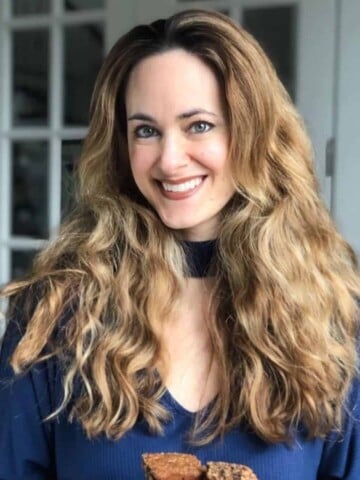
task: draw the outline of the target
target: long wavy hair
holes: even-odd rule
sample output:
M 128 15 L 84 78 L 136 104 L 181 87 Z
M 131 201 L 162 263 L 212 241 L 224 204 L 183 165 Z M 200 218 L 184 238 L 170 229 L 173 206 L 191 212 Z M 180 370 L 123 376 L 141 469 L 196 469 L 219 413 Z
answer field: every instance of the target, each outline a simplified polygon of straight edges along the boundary
M 311 146 L 300 118 L 268 59 L 256 41 L 238 25 L 219 13 L 191 10 L 135 28 L 118 40 L 106 58 L 98 77 L 92 99 L 90 125 L 77 171 L 79 200 L 74 211 L 61 227 L 58 237 L 37 256 L 31 277 L 7 285 L 2 294 L 9 297 L 25 292 L 29 308 L 23 337 L 12 357 L 12 366 L 17 373 L 52 357 L 62 365 L 64 398 L 53 416 L 64 410 L 80 422 L 89 437 L 104 433 L 111 438 L 120 438 L 142 417 L 153 431 L 160 432 L 169 415 L 160 401 L 165 389 L 156 368 L 162 353 L 161 328 L 179 298 L 185 263 L 181 242 L 161 221 L 136 188 L 129 168 L 124 97 L 130 72 L 143 58 L 175 48 L 181 48 L 197 56 L 215 72 L 224 97 L 230 136 L 229 151 L 236 191 L 223 212 L 214 263 L 215 281 L 210 297 L 209 329 L 215 356 L 222 378 L 219 392 L 207 416 L 198 418 L 193 440 L 202 445 L 242 423 L 268 442 L 285 441 L 298 428 L 305 427 L 310 437 L 322 437 L 334 429 L 341 429 L 349 388 L 357 372 L 356 345 L 359 319 L 356 298 L 360 296 L 359 275 L 353 251 L 337 231 L 321 199 L 314 171 Z

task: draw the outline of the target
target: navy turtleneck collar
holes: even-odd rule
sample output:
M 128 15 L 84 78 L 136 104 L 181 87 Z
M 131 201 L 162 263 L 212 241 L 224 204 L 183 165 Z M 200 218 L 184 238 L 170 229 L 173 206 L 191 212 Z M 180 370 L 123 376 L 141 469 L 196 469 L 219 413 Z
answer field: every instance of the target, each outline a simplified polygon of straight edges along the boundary
M 206 241 L 183 241 L 182 243 L 185 253 L 190 277 L 199 278 L 206 277 L 209 271 L 210 266 L 212 258 L 213 258 L 216 246 L 216 240 L 208 240 Z

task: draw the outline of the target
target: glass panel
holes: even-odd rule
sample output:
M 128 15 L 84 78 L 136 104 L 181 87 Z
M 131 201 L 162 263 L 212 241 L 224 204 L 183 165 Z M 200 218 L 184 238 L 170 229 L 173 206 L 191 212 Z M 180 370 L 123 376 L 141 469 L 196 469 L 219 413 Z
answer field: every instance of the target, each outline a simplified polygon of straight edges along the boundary
M 22 277 L 28 273 L 31 269 L 34 257 L 38 251 L 35 250 L 15 250 L 11 252 L 11 273 L 12 279 L 18 278 Z
M 11 2 L 12 6 L 12 11 L 13 15 L 17 16 L 18 15 L 39 14 L 50 13 L 50 0 L 14 0 Z
M 295 78 L 296 50 L 295 46 L 296 38 L 296 6 L 282 6 L 278 7 L 254 8 L 246 8 L 243 12 L 243 25 L 260 43 L 271 59 L 277 71 L 279 76 L 292 98 L 295 99 Z
M 75 204 L 74 178 L 73 175 L 75 165 L 81 154 L 82 142 L 79 140 L 72 140 L 62 142 L 62 179 L 61 183 L 62 187 L 61 203 L 62 217 L 71 211 Z
M 47 182 L 48 172 L 48 146 L 46 142 L 42 141 L 30 141 L 26 142 L 17 142 L 13 144 L 12 183 L 12 235 L 26 236 L 44 239 L 48 237 L 48 212 L 47 208 L 48 192 Z
M 15 126 L 38 125 L 46 125 L 48 121 L 48 76 L 49 66 L 48 55 L 49 33 L 47 29 L 38 29 L 40 30 L 22 31 L 15 31 L 13 34 L 13 122 Z
M 105 0 L 64 0 L 64 4 L 66 12 L 67 11 L 71 11 L 86 10 L 99 8 L 104 8 L 105 6 Z
M 96 76 L 102 63 L 104 47 L 104 37 L 102 25 L 92 24 L 93 25 L 71 26 L 65 28 L 65 91 L 64 102 L 65 124 L 70 125 L 83 125 L 88 123 L 88 117 L 89 107 L 92 90 L 94 86 Z

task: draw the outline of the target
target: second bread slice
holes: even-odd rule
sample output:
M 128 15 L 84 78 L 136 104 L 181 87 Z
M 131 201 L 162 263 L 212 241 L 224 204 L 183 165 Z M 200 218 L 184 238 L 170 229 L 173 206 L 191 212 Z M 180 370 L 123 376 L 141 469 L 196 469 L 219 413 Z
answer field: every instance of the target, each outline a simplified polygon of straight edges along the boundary
M 209 480 L 258 480 L 255 474 L 249 467 L 242 465 L 233 463 L 221 462 L 207 462 L 207 466 L 206 477 Z

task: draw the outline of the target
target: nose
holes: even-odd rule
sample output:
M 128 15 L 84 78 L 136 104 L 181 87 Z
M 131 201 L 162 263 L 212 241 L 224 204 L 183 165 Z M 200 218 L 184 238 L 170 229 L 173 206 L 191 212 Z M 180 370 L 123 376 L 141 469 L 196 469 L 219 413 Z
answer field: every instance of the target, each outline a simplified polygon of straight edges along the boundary
M 188 164 L 188 157 L 186 147 L 186 141 L 180 136 L 175 133 L 164 135 L 163 136 L 160 143 L 160 148 L 158 160 L 158 167 L 163 175 L 170 175 L 174 173 L 178 170 L 184 167 Z

